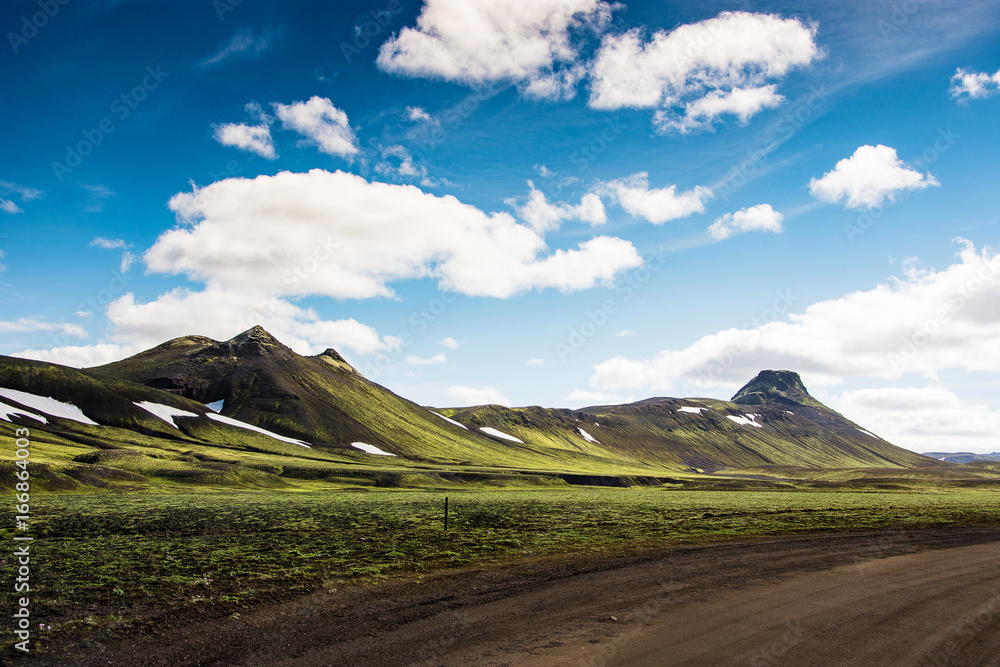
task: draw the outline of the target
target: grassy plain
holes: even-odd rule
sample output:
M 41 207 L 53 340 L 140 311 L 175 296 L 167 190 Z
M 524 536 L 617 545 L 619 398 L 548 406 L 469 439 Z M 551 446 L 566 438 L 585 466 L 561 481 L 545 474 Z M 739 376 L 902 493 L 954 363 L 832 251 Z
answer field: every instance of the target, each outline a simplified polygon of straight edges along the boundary
M 190 487 L 185 493 L 144 492 L 35 495 L 32 504 L 32 615 L 41 624 L 40 645 L 47 644 L 47 635 L 75 636 L 97 630 L 126 630 L 131 624 L 156 623 L 171 617 L 204 614 L 215 617 L 245 613 L 248 609 L 309 592 L 434 569 L 549 554 L 626 549 L 748 536 L 869 529 L 910 529 L 928 525 L 996 523 L 1000 491 L 983 488 L 936 488 L 911 491 L 806 489 L 719 491 L 667 487 L 427 490 L 411 489 L 247 491 Z M 0 526 L 13 526 L 13 506 L 0 508 Z M 13 560 L 7 555 L 0 564 L 4 579 L 13 575 Z M 445 495 L 449 498 L 449 531 L 443 529 Z M 0 538 L 11 544 L 12 530 L 3 529 Z

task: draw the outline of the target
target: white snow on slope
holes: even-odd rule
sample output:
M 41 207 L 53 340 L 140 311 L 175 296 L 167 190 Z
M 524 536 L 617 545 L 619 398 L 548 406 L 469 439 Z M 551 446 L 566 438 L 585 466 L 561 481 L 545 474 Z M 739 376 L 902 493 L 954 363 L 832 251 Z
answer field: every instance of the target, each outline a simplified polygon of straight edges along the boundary
M 37 420 L 44 424 L 48 423 L 47 419 L 43 416 L 10 406 L 0 401 L 0 419 L 11 422 L 10 417 L 14 415 L 20 415 Z
M 51 416 L 67 419 L 90 425 L 98 425 L 98 423 L 86 417 L 80 408 L 72 404 L 59 401 L 50 397 L 44 397 L 26 392 L 4 388 L 0 388 L 0 395 Z
M 207 407 L 217 413 L 220 413 L 224 406 L 224 398 L 219 400 L 211 403 L 205 404 Z
M 701 414 L 699 413 L 706 408 L 700 407 L 683 406 L 678 409 L 678 412 L 682 412 L 696 414 Z
M 880 437 L 864 429 L 857 427 L 856 426 L 857 430 L 858 430 L 865 434 L 878 439 L 882 439 Z
M 492 436 L 523 444 L 523 441 L 515 437 L 492 428 L 493 427 L 481 427 L 480 430 L 485 433 Z
M 577 428 L 583 438 L 589 442 L 597 444 L 602 444 L 586 431 L 581 428 Z
M 382 450 L 376 446 L 359 442 L 355 442 L 350 445 L 369 454 L 383 456 L 396 456 L 396 455 Z
M 232 418 L 223 416 L 213 412 L 204 415 L 210 419 L 232 426 L 256 432 L 284 442 L 311 449 L 310 445 L 302 441 L 286 437 Z
M 753 420 L 759 415 L 753 414 L 748 414 L 743 417 L 728 415 L 727 418 L 741 425 L 745 425 L 753 426 L 759 428 L 764 427 Z
M 178 427 L 175 417 L 196 417 L 200 416 L 196 413 L 146 401 L 141 402 L 134 402 L 135 405 L 145 410 L 176 428 Z
M 433 414 L 450 423 L 459 427 L 463 429 L 468 430 L 466 426 L 458 422 L 436 412 L 430 411 L 432 415 Z

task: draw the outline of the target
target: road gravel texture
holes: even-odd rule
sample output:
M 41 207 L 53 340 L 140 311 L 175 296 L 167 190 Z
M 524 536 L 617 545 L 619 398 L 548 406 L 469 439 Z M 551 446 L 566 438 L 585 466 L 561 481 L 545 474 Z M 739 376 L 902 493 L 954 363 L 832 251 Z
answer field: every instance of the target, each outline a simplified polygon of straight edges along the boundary
M 1000 526 L 808 535 L 542 558 L 426 574 L 314 594 L 247 613 L 240 618 L 178 623 L 104 643 L 95 641 L 73 646 L 36 664 L 95 665 L 402 666 L 587 666 L 742 665 L 975 666 L 1000 664 Z

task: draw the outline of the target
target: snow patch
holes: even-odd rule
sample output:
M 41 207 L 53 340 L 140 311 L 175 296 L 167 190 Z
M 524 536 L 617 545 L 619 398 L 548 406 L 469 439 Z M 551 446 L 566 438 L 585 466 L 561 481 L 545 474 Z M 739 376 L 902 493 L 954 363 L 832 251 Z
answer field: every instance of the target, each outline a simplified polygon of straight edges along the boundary
M 146 401 L 141 402 L 134 402 L 135 405 L 143 409 L 178 429 L 175 417 L 196 417 L 200 416 L 196 413 Z
M 589 442 L 596 444 L 601 444 L 599 441 L 582 428 L 577 428 L 583 438 Z
M 395 456 L 397 455 L 382 450 L 376 446 L 360 442 L 355 442 L 351 444 L 351 446 L 372 455 L 387 456 Z
M 48 423 L 47 419 L 43 416 L 10 406 L 0 401 L 0 419 L 11 422 L 10 417 L 14 415 L 20 415 L 37 420 L 44 424 Z
M 466 426 L 458 422 L 436 412 L 430 411 L 432 415 L 433 414 L 450 423 L 463 429 L 468 430 Z
M 259 427 L 251 425 L 241 421 L 215 413 L 207 413 L 205 416 L 212 420 L 232 426 L 256 432 L 284 442 L 311 449 L 310 445 L 302 441 L 282 436 Z
M 95 425 L 99 424 L 85 416 L 81 409 L 70 403 L 62 402 L 50 397 L 44 397 L 26 392 L 4 388 L 0 388 L 0 395 L 21 404 L 51 416 L 72 420 L 84 424 Z
M 485 433 L 492 436 L 503 439 L 519 443 L 524 444 L 523 441 L 515 437 L 497 430 L 490 427 L 481 427 L 480 430 Z
M 796 413 L 789 411 L 786 410 L 785 412 L 788 414 L 793 415 Z
M 700 407 L 683 406 L 678 409 L 678 412 L 690 413 L 695 414 L 701 414 L 699 413 L 706 408 Z
M 207 407 L 217 413 L 220 413 L 224 406 L 224 399 L 220 399 L 220 400 L 210 403 L 205 404 Z
M 760 415 L 754 414 L 747 414 L 744 416 L 739 416 L 727 415 L 727 418 L 741 425 L 748 426 L 753 426 L 759 428 L 764 427 L 754 421 Z
M 873 433 L 859 427 L 856 427 L 859 431 L 865 434 L 870 436 L 881 440 L 881 438 Z

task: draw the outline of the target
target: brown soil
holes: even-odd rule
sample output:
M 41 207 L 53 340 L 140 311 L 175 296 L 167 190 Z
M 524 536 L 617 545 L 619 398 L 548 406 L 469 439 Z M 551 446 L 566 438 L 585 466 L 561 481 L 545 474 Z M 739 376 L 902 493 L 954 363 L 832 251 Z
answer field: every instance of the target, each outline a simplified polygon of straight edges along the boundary
M 555 557 L 442 572 L 314 594 L 255 610 L 237 619 L 186 620 L 102 642 L 97 639 L 40 655 L 24 664 L 69 665 L 308 665 L 453 665 L 457 666 L 584 665 L 1000 665 L 1000 526 L 782 537 L 665 548 L 634 553 L 608 553 Z

